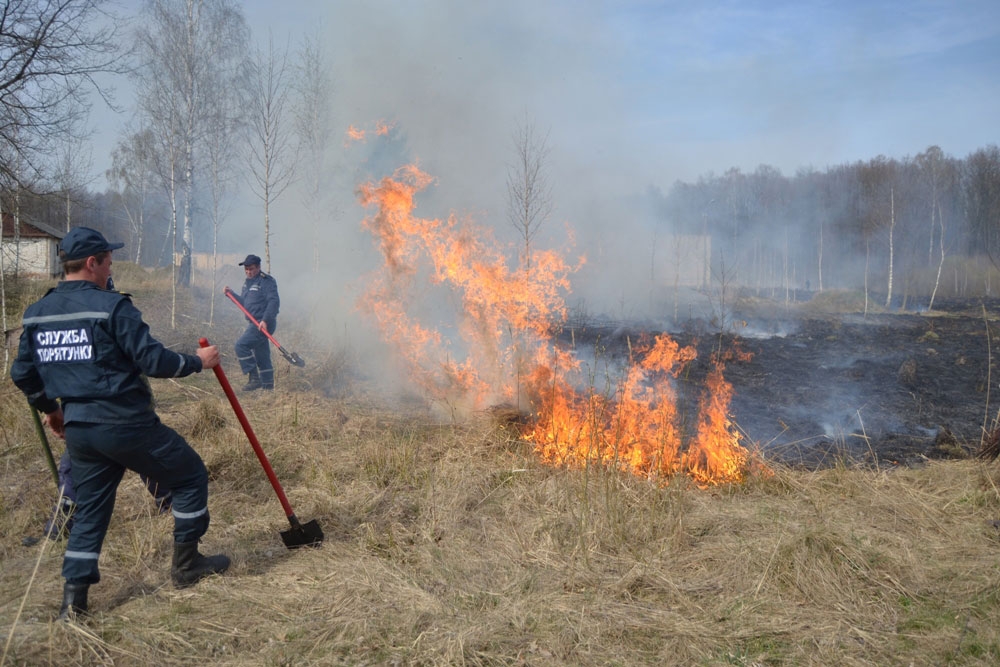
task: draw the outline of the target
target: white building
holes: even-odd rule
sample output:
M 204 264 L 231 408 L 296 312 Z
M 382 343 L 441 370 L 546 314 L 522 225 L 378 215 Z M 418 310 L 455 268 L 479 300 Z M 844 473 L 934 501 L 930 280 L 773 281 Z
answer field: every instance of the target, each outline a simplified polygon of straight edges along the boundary
M 0 257 L 4 274 L 45 278 L 58 277 L 63 272 L 58 257 L 58 245 L 65 232 L 44 223 L 36 221 L 29 223 L 22 220 L 15 235 L 14 217 L 4 212 L 2 219 L 2 244 L 0 244 Z

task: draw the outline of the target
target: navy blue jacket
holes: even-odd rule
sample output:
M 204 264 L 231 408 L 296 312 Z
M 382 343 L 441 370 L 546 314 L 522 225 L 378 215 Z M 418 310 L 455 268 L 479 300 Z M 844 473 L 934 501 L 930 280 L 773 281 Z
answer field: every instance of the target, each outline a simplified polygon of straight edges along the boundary
M 58 409 L 55 399 L 61 400 L 65 422 L 115 423 L 138 423 L 155 420 L 152 392 L 145 377 L 183 377 L 202 370 L 200 357 L 172 352 L 151 336 L 148 326 L 127 295 L 101 289 L 88 280 L 62 281 L 25 310 L 18 354 L 11 368 L 11 379 L 26 394 L 31 405 L 47 413 Z
M 263 321 L 267 323 L 269 330 L 273 330 L 279 310 L 280 302 L 276 281 L 271 275 L 261 272 L 255 278 L 245 280 L 241 293 L 241 302 L 246 309 L 258 322 Z

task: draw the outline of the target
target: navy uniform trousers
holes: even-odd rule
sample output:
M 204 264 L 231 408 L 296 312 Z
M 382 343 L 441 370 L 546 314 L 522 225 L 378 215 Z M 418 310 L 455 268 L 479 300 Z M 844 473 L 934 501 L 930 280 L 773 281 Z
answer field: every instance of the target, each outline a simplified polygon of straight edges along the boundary
M 191 542 L 199 540 L 209 527 L 207 471 L 200 457 L 179 434 L 156 419 L 144 424 L 107 424 L 76 422 L 66 424 L 66 441 L 72 464 L 72 473 L 79 503 L 68 541 L 63 567 L 63 575 L 68 583 L 97 583 L 100 579 L 98 564 L 100 550 L 112 516 L 118 486 L 126 469 L 131 469 L 147 477 L 157 480 L 173 492 L 174 542 Z
M 236 342 L 234 348 L 242 371 L 245 375 L 257 369 L 263 386 L 271 388 L 274 384 L 274 372 L 271 357 L 270 342 L 269 338 L 251 323 Z M 276 322 L 267 322 L 268 332 L 273 335 L 276 328 Z

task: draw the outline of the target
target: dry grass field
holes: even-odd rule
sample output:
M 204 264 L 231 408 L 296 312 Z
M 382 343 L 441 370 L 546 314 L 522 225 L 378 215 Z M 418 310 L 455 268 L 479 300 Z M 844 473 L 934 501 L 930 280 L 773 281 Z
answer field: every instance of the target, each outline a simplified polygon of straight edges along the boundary
M 701 489 L 681 477 L 664 486 L 605 468 L 568 469 L 544 465 L 510 425 L 485 412 L 456 423 L 437 420 L 427 411 L 392 404 L 366 389 L 349 354 L 305 340 L 288 324 L 280 341 L 307 359 L 306 369 L 292 368 L 276 354 L 277 391 L 240 399 L 300 520 L 318 519 L 327 537 L 320 548 L 288 551 L 278 536 L 289 522 L 212 373 L 152 382 L 162 420 L 189 438 L 209 467 L 211 525 L 202 550 L 232 555 L 231 571 L 184 590 L 173 589 L 169 577 L 172 519 L 158 515 L 136 474 L 126 474 L 101 558 L 102 582 L 90 588 L 91 617 L 57 623 L 63 542 L 46 540 L 24 547 L 22 538 L 40 535 L 56 493 L 23 397 L 6 378 L 0 388 L 0 665 L 994 665 L 1000 663 L 1000 508 L 1000 464 L 974 460 L 930 461 L 919 467 L 852 466 L 849 460 L 819 471 L 772 466 L 736 484 Z M 169 330 L 169 288 L 119 270 L 161 341 L 192 349 L 205 334 L 226 352 L 224 367 L 235 383 L 240 381 L 230 347 L 241 326 L 231 313 L 210 328 L 194 316 Z M 187 297 L 181 307 L 196 312 L 202 299 Z

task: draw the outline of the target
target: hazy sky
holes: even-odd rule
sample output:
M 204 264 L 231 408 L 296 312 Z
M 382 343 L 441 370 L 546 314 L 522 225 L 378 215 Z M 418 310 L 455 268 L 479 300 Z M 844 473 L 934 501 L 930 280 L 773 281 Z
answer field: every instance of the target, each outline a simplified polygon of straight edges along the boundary
M 748 172 L 765 163 L 791 176 L 801 167 L 818 169 L 882 155 L 903 159 L 935 145 L 958 159 L 983 146 L 1000 143 L 1000 0 L 731 1 L 561 0 L 245 0 L 244 9 L 255 39 L 265 44 L 269 29 L 278 45 L 288 42 L 293 52 L 305 32 L 319 36 L 328 55 L 335 92 L 331 113 L 338 136 L 350 126 L 371 129 L 378 120 L 394 124 L 399 140 L 388 160 L 415 161 L 438 181 L 419 201 L 422 218 L 466 213 L 497 230 L 505 227 L 507 165 L 513 161 L 512 132 L 527 118 L 548 135 L 556 223 L 575 227 L 583 250 L 621 239 L 648 245 L 647 227 L 630 234 L 622 225 L 639 222 L 616 206 L 616 198 L 658 186 L 665 194 L 673 183 L 737 167 Z M 353 199 L 353 178 L 374 148 L 335 141 L 338 203 L 335 238 L 345 255 L 333 261 L 345 282 L 369 268 L 355 249 L 372 244 L 357 228 L 365 213 Z M 293 189 L 272 210 L 276 234 L 271 240 L 277 268 L 287 276 L 309 266 L 292 231 L 300 217 Z M 253 198 L 246 197 L 227 227 L 229 235 L 248 228 L 238 249 L 261 247 L 262 234 Z M 95 170 L 103 174 L 110 147 L 126 118 L 96 112 Z M 137 14 L 141 0 L 124 0 L 124 11 Z M 636 264 L 627 250 L 618 265 Z
M 662 186 L 736 166 L 748 170 L 767 163 L 790 175 L 801 166 L 819 168 L 883 154 L 893 157 L 913 155 L 935 144 L 956 158 L 1000 139 L 1000 6 L 996 0 L 932 0 L 668 2 L 637 0 L 515 0 L 493 1 L 441 0 L 286 0 L 248 0 L 243 4 L 255 38 L 297 41 L 304 32 L 320 33 L 329 51 L 337 91 L 335 116 L 342 127 L 385 120 L 398 122 L 417 158 L 484 178 L 509 156 L 510 132 L 526 113 L 540 128 L 548 130 L 554 159 L 567 178 L 600 179 L 610 188 Z M 112 121 L 100 124 L 100 136 L 114 135 Z
M 613 185 L 652 183 L 660 186 L 737 166 L 746 170 L 768 163 L 791 175 L 797 168 L 826 166 L 884 154 L 893 157 L 911 156 L 935 144 L 957 158 L 1000 138 L 1000 3 L 995 0 L 918 0 L 709 2 L 593 1 L 373 1 L 340 2 L 289 0 L 277 17 L 269 0 L 253 0 L 245 4 L 253 31 L 295 38 L 317 25 L 328 38 L 339 91 L 337 105 L 343 121 L 357 123 L 376 118 L 398 120 L 418 155 L 454 164 L 470 158 L 459 153 L 505 147 L 516 119 L 527 113 L 542 128 L 551 129 L 550 142 L 562 166 L 586 179 L 596 170 Z

